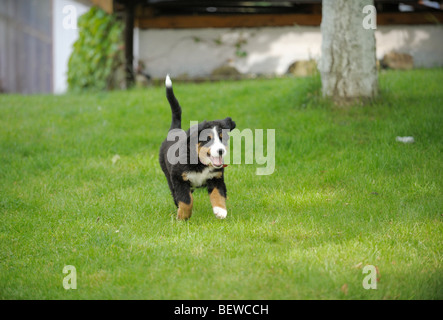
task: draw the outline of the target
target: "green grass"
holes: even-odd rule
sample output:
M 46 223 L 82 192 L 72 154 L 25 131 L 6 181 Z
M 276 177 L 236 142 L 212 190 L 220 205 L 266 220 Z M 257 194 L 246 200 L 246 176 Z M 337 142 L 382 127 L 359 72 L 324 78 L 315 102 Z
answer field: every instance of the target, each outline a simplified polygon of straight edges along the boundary
M 175 208 L 157 159 L 158 149 L 169 127 L 170 111 L 162 88 L 95 94 L 51 96 L 0 96 L 0 298 L 5 299 L 443 299 L 443 125 L 443 69 L 384 73 L 380 75 L 381 97 L 369 106 L 337 109 L 318 97 L 319 79 L 281 79 L 205 84 L 175 84 L 175 91 L 183 107 L 184 128 L 189 121 L 233 117 L 239 129 L 276 129 L 276 170 L 269 176 L 255 176 L 256 164 L 229 165 L 225 177 L 229 195 L 227 220 L 214 218 L 206 190 L 194 192 L 194 214 L 188 222 L 177 221 Z M 375 265 L 379 272 L 377 290 L 365 290 L 362 285 L 364 265 Z M 74 265 L 77 271 L 77 290 L 63 289 L 64 265 Z M 395 141 L 395 136 L 414 136 L 416 144 L 403 144 Z M 112 158 L 118 154 L 121 158 L 113 164 Z

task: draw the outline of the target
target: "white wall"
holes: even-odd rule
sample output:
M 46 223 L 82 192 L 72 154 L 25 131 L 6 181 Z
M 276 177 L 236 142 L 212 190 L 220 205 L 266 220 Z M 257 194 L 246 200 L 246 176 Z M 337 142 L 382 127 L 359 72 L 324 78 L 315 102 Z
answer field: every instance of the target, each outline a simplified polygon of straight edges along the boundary
M 185 74 L 192 76 L 200 76 L 209 75 L 214 68 L 227 63 L 236 67 L 240 72 L 260 74 L 284 74 L 291 63 L 297 60 L 313 59 L 320 59 L 321 35 L 319 27 L 277 27 L 275 28 L 217 29 L 165 29 L 139 30 L 136 34 L 137 49 L 134 55 L 144 61 L 151 76 L 160 78 L 169 73 L 174 76 Z M 426 67 L 443 66 L 443 28 L 438 26 L 379 26 L 376 32 L 377 58 L 381 59 L 383 55 L 391 50 L 396 50 L 413 55 L 417 67 Z M 235 43 L 242 39 L 246 41 L 242 49 L 248 53 L 246 57 L 242 58 L 236 55 Z
M 431 68 L 432 67 L 443 67 L 443 27 L 439 25 L 422 25 L 420 26 L 393 26 L 379 27 L 376 32 L 376 46 L 377 58 L 380 59 L 389 51 L 394 50 L 412 55 L 414 59 L 414 65 L 417 67 Z
M 54 93 L 64 93 L 67 89 L 67 71 L 68 61 L 72 51 L 72 46 L 78 37 L 78 30 L 75 21 L 79 16 L 88 11 L 90 7 L 71 0 L 53 0 L 53 83 Z
M 190 76 L 208 75 L 215 68 L 227 63 L 236 67 L 240 72 L 249 73 L 281 74 L 285 72 L 290 63 L 297 59 L 319 58 L 321 35 L 318 28 L 312 27 L 290 27 L 288 28 L 275 28 L 215 29 L 190 29 L 140 30 L 139 35 L 139 51 L 137 55 L 145 62 L 148 72 L 155 77 L 162 77 L 167 73 L 174 75 L 188 74 Z M 240 50 L 247 52 L 247 57 L 237 57 L 235 44 L 239 41 L 246 41 Z

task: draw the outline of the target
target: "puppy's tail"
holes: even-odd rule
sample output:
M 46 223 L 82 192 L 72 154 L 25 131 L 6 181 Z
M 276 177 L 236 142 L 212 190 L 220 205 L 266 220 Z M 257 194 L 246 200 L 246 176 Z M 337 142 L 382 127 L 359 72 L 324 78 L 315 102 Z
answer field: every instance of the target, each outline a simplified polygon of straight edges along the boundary
M 181 115 L 182 111 L 178 101 L 177 100 L 174 94 L 172 87 L 172 82 L 168 74 L 166 77 L 165 83 L 166 87 L 166 95 L 170 105 L 172 113 L 172 118 L 171 125 L 169 130 L 176 129 L 176 128 L 181 129 Z

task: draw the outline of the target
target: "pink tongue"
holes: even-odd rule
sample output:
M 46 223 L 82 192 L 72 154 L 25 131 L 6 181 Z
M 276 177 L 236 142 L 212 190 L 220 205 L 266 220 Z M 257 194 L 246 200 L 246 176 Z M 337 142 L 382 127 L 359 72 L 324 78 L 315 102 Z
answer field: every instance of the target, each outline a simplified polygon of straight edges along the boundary
M 222 165 L 223 164 L 223 160 L 222 157 L 211 157 L 211 158 L 213 165 L 218 167 Z

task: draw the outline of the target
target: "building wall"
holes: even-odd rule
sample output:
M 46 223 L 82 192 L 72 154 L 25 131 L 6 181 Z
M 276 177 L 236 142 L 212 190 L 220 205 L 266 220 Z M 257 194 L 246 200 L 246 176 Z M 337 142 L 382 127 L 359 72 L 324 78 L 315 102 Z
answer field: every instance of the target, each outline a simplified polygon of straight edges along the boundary
M 51 16 L 52 5 L 51 0 L 0 0 L 0 92 L 28 94 L 37 93 L 48 93 L 52 92 L 53 85 L 52 80 L 52 48 L 53 46 Z
M 430 68 L 443 66 L 443 27 L 440 25 L 422 25 L 420 26 L 393 26 L 379 27 L 376 32 L 376 44 L 377 58 L 380 59 L 389 51 L 394 50 L 412 55 L 414 59 L 414 63 L 416 67 Z
M 72 52 L 74 42 L 78 39 L 78 30 L 76 22 L 78 17 L 88 11 L 90 7 L 78 2 L 71 0 L 53 0 L 53 13 L 52 17 L 53 29 L 53 39 L 54 43 L 53 50 L 53 81 L 54 85 L 53 89 L 53 93 L 62 93 L 66 91 L 68 87 L 67 80 L 67 70 L 69 58 Z
M 147 71 L 154 77 L 162 77 L 168 73 L 175 76 L 185 75 L 192 76 L 202 76 L 209 75 L 213 69 L 226 64 L 234 66 L 242 73 L 265 74 L 284 74 L 287 70 L 289 65 L 296 60 L 319 59 L 321 50 L 321 33 L 319 27 L 274 27 L 276 28 L 218 29 L 168 29 L 138 30 L 135 34 L 136 40 L 135 57 L 145 63 Z M 443 28 L 439 26 L 423 25 L 421 26 L 380 26 L 376 31 L 377 58 L 381 59 L 385 53 L 394 50 L 411 54 L 417 67 L 430 67 L 443 66 Z

